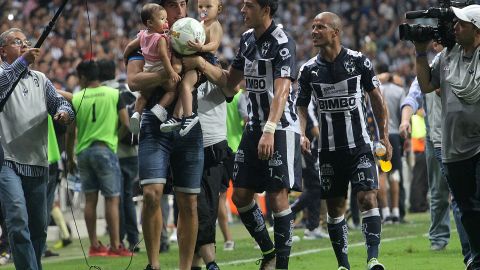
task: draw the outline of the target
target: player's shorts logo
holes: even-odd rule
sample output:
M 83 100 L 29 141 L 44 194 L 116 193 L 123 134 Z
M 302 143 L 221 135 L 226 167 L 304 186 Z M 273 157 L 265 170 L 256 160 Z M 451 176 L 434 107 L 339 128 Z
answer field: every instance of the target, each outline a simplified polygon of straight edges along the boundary
M 278 151 L 275 151 L 272 158 L 268 161 L 268 165 L 271 167 L 277 167 L 283 164 L 282 160 L 281 159 L 282 156 L 280 155 Z
M 243 150 L 239 149 L 236 154 L 235 156 L 235 160 L 234 160 L 235 162 L 244 163 L 244 154 Z
M 358 166 L 357 164 L 357 169 L 366 169 L 372 167 L 372 161 L 365 155 L 361 157 Z
M 329 191 L 331 188 L 331 184 L 332 186 L 331 182 L 330 177 L 321 176 L 320 181 L 321 188 L 325 191 Z
M 323 176 L 334 176 L 334 172 L 333 168 L 330 163 L 325 163 L 320 166 L 320 174 Z
M 233 171 L 232 173 L 233 175 L 232 176 L 234 181 L 236 179 L 238 174 L 239 168 L 238 164 L 236 163 L 234 163 Z

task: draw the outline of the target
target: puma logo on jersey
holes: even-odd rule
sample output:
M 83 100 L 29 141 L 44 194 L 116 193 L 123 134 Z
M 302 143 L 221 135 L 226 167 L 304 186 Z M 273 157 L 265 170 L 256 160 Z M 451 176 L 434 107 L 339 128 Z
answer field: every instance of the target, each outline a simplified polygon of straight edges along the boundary
M 314 76 L 318 76 L 318 70 L 312 70 L 311 73 L 314 74 L 316 75 Z

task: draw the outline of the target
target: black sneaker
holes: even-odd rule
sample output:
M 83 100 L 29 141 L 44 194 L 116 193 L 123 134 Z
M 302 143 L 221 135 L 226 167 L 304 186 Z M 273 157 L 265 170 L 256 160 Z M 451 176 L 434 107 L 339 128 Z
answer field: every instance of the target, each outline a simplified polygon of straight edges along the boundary
M 184 136 L 198 123 L 199 119 L 199 118 L 196 114 L 192 114 L 191 116 L 183 118 L 181 127 L 179 132 L 180 136 Z
M 140 247 L 137 246 L 139 245 L 131 244 L 130 244 L 128 248 L 131 252 L 136 253 L 140 252 Z
M 43 255 L 45 258 L 57 256 L 59 256 L 59 253 L 56 253 L 48 249 L 46 250 L 45 251 Z
M 269 255 L 264 255 L 262 259 L 260 259 L 255 263 L 258 265 L 260 265 L 259 270 L 275 270 L 276 264 L 276 258 L 274 254 L 267 254 Z
M 160 128 L 161 132 L 170 132 L 178 129 L 181 127 L 182 121 L 181 119 L 174 117 L 172 117 L 170 118 L 160 125 Z
M 156 269 L 152 268 L 150 264 L 148 264 L 144 270 L 160 270 L 160 268 Z

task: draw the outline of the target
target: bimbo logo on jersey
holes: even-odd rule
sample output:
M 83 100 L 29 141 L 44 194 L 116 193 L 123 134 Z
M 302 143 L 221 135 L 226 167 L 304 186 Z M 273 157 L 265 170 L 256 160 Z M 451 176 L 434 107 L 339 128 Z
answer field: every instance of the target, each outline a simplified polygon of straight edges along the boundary
M 256 78 L 248 77 L 250 78 L 245 78 L 246 84 L 246 88 L 249 90 L 262 90 L 262 91 L 266 90 L 266 83 L 265 79 L 261 78 Z
M 318 109 L 324 111 L 344 111 L 353 110 L 357 108 L 356 98 L 353 96 L 348 96 L 348 97 L 326 98 L 318 98 Z

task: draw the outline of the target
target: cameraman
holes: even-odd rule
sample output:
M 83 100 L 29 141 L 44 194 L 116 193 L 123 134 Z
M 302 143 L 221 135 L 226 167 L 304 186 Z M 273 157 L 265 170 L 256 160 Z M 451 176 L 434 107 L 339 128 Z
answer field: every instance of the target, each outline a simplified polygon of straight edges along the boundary
M 448 183 L 462 213 L 461 219 L 467 233 L 470 243 L 473 261 L 469 269 L 480 270 L 480 231 L 476 227 L 480 222 L 480 174 L 476 173 L 480 166 L 480 72 L 477 68 L 479 64 L 480 48 L 480 5 L 471 5 L 461 9 L 452 7 L 454 13 L 458 20 L 454 26 L 456 43 L 452 49 L 444 49 L 438 59 L 429 67 L 426 55 L 427 43 L 415 43 L 416 51 L 417 76 L 422 92 L 427 93 L 439 88 L 442 99 L 442 160 L 444 164 Z

